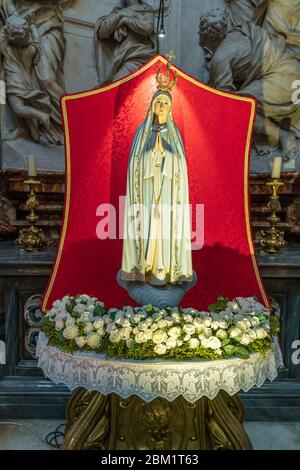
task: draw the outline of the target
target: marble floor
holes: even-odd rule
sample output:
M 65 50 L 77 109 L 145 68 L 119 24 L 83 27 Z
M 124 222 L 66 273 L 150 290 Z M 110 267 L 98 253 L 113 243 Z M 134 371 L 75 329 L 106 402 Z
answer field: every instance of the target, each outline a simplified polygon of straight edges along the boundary
M 46 442 L 46 436 L 52 437 L 49 433 L 55 431 L 58 426 L 64 422 L 53 420 L 33 420 L 18 420 L 14 421 L 8 420 L 0 420 L 0 450 L 46 450 L 51 449 Z M 268 422 L 247 422 L 245 426 L 253 445 L 254 449 L 259 450 L 300 450 L 300 423 Z

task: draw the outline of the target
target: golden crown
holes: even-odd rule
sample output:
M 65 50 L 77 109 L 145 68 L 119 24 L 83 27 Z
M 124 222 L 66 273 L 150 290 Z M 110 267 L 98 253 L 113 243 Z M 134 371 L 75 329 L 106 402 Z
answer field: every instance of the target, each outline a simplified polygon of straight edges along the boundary
M 160 67 L 156 73 L 157 89 L 161 91 L 165 91 L 170 92 L 176 84 L 178 80 L 178 75 L 177 73 L 172 66 L 171 62 L 175 57 L 174 53 L 171 50 L 167 55 L 168 60 L 167 64 Z

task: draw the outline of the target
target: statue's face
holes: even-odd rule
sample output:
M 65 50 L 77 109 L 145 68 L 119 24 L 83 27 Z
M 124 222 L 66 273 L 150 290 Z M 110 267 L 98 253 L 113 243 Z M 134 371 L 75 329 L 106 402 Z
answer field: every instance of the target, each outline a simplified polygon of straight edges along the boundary
M 164 124 L 166 123 L 169 111 L 170 111 L 171 105 L 169 98 L 165 95 L 159 95 L 155 100 L 153 106 L 153 110 L 158 119 L 160 124 Z
M 14 15 L 9 18 L 5 27 L 6 32 L 9 42 L 13 44 L 27 44 L 29 40 L 30 25 L 26 20 L 16 15 Z

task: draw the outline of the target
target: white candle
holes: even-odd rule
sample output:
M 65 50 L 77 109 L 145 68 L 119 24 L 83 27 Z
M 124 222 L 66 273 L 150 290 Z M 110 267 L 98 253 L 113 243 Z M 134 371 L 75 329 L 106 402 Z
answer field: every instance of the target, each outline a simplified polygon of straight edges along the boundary
M 275 157 L 273 160 L 272 173 L 271 177 L 274 179 L 280 179 L 281 175 L 281 171 L 283 158 L 281 157 Z
M 32 177 L 36 177 L 37 175 L 36 161 L 36 157 L 33 155 L 29 155 L 28 158 L 28 176 Z

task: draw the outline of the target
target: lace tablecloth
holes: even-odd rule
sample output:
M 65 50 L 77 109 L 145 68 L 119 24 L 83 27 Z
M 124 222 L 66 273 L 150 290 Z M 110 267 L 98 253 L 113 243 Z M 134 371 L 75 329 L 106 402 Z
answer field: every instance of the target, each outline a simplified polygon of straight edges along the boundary
M 65 353 L 54 347 L 48 345 L 48 337 L 40 333 L 37 346 L 38 366 L 42 368 L 44 374 L 57 384 L 62 382 L 71 390 L 82 387 L 90 391 L 96 390 L 105 395 L 115 393 L 124 398 L 135 394 L 148 403 L 159 396 L 173 402 L 180 394 L 189 402 L 193 403 L 204 396 L 214 399 L 220 390 L 226 391 L 229 395 L 233 395 L 241 390 L 246 391 L 255 386 L 261 386 L 268 378 L 271 382 L 276 378 L 277 372 L 274 353 L 270 352 L 265 356 L 255 353 L 247 360 L 235 358 L 210 361 L 206 360 L 173 361 L 169 360 L 147 360 L 143 361 L 123 360 L 108 358 L 103 354 L 87 353 L 79 353 L 73 354 Z

